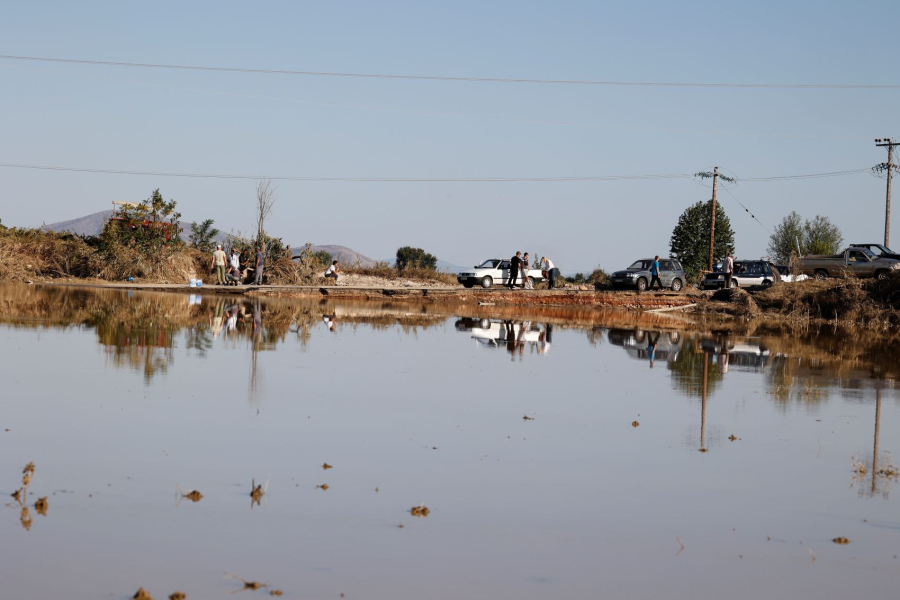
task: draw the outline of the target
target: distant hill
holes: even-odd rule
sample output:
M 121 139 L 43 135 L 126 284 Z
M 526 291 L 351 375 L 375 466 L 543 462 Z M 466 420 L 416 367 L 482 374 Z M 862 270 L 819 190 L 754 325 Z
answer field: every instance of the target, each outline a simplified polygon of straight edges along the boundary
M 47 231 L 68 232 L 78 235 L 99 235 L 105 223 L 112 214 L 113 210 L 107 210 L 70 220 L 51 223 L 43 225 L 41 229 Z M 376 264 L 375 260 L 352 249 L 341 245 L 315 245 L 312 250 L 317 251 L 324 250 L 342 263 L 348 266 L 359 263 L 363 266 L 370 267 Z M 186 241 L 190 232 L 191 221 L 182 218 L 181 224 L 184 229 L 182 236 Z M 227 232 L 221 232 L 217 237 L 217 241 L 224 244 L 227 238 Z M 295 247 L 291 249 L 294 255 L 299 254 L 300 249 Z
M 368 267 L 375 266 L 376 262 L 375 260 L 352 249 L 344 246 L 336 245 L 314 245 L 312 248 L 314 252 L 319 251 L 324 251 L 330 254 L 341 263 L 346 266 L 352 266 L 357 264 L 358 261 L 361 266 Z M 292 252 L 295 257 L 303 249 L 299 247 L 293 247 Z
M 100 234 L 105 223 L 109 218 L 113 211 L 111 210 L 106 210 L 89 215 L 66 221 L 62 221 L 49 224 L 45 224 L 40 228 L 45 231 L 64 232 L 69 232 L 78 235 L 84 235 L 95 236 Z

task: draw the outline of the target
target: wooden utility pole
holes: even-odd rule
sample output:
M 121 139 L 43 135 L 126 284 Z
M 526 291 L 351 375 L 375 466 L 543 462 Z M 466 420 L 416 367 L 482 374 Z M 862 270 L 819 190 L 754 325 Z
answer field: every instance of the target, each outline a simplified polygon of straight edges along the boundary
M 712 271 L 713 266 L 714 254 L 716 209 L 716 203 L 717 183 L 719 175 L 718 166 L 714 167 L 712 192 L 711 207 L 711 220 L 710 241 L 708 265 L 708 270 Z
M 887 181 L 886 188 L 886 210 L 885 223 L 884 246 L 890 248 L 890 224 L 892 175 L 893 171 L 896 167 L 893 163 L 893 154 L 894 148 L 900 144 L 891 140 L 891 138 L 875 139 L 876 146 L 887 148 L 888 155 L 888 159 L 886 163 L 881 163 L 874 168 L 876 172 L 886 172 Z
M 711 211 L 711 221 L 708 270 L 712 272 L 712 267 L 714 258 L 715 246 L 716 199 L 718 179 L 721 179 L 726 182 L 733 183 L 737 181 L 736 178 L 727 176 L 720 173 L 718 167 L 714 167 L 714 172 L 699 172 L 694 175 L 701 179 L 707 179 L 712 178 L 713 182 L 712 188 Z

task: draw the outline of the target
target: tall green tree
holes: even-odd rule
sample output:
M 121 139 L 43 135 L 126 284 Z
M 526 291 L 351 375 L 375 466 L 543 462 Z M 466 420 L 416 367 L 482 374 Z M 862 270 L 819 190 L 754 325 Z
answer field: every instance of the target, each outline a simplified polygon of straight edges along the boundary
M 670 256 L 679 260 L 684 268 L 689 279 L 695 280 L 701 271 L 706 270 L 708 263 L 711 222 L 711 200 L 698 202 L 686 209 L 679 218 L 670 240 Z M 721 205 L 717 203 L 714 248 L 714 262 L 723 259 L 728 251 L 734 252 L 734 236 L 729 219 Z
M 840 251 L 843 240 L 842 234 L 839 228 L 826 217 L 818 215 L 811 221 L 807 220 L 804 224 L 805 246 L 805 253 L 810 254 L 835 254 Z
M 836 254 L 841 248 L 843 238 L 840 229 L 824 216 L 818 215 L 812 219 L 803 221 L 801 216 L 796 211 L 792 211 L 789 215 L 783 218 L 781 223 L 776 226 L 768 245 L 768 252 L 778 263 L 787 264 L 790 259 L 791 252 L 796 251 L 798 241 L 801 254 Z
M 802 218 L 796 211 L 792 211 L 790 214 L 783 218 L 781 223 L 775 226 L 774 232 L 771 234 L 767 250 L 771 257 L 780 264 L 788 264 L 792 252 L 796 251 L 797 239 L 802 244 L 805 238 L 803 228 Z
M 213 227 L 214 219 L 207 219 L 200 223 L 190 223 L 191 231 L 189 238 L 191 246 L 205 252 L 212 251 L 216 238 L 219 234 L 219 230 Z
M 436 267 L 437 258 L 433 255 L 420 248 L 407 247 L 398 248 L 396 255 L 396 266 L 398 270 L 402 270 L 408 267 L 419 268 L 434 270 Z

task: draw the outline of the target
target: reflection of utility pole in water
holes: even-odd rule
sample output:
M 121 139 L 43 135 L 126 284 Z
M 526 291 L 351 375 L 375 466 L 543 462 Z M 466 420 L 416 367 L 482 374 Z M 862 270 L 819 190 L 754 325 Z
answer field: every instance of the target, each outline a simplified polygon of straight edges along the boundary
M 258 404 L 259 381 L 258 376 L 258 361 L 259 347 L 261 335 L 261 310 L 259 300 L 255 299 L 252 304 L 252 316 L 253 320 L 251 332 L 251 357 L 249 387 L 249 400 L 251 404 Z
M 881 405 L 881 389 L 879 386 L 876 390 L 876 404 L 875 419 L 874 442 L 874 447 L 872 471 L 872 493 L 873 495 L 877 493 L 878 462 L 879 446 L 880 417 Z
M 703 352 L 703 378 L 702 385 L 701 408 L 701 423 L 700 446 L 699 450 L 702 452 L 706 452 L 707 450 L 705 446 L 706 434 L 705 412 L 707 399 L 708 379 L 709 355 L 707 352 Z

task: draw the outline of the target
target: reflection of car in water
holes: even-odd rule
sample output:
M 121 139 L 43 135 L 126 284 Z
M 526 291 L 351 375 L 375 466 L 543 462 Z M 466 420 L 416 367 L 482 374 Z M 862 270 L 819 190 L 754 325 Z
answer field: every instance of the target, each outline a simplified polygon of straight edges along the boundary
M 466 329 L 472 333 L 472 338 L 482 345 L 490 347 L 505 347 L 511 342 L 532 342 L 536 343 L 540 341 L 541 330 L 539 326 L 529 323 L 521 323 L 489 321 L 485 323 L 480 321 L 477 326 Z M 525 326 L 525 331 L 520 330 Z
M 672 362 L 677 358 L 682 346 L 682 333 L 674 331 L 667 332 L 659 331 L 650 331 L 638 328 L 634 329 L 609 329 L 607 336 L 609 342 L 614 345 L 623 347 L 631 357 L 642 360 L 650 359 L 650 353 L 654 351 L 654 360 Z

